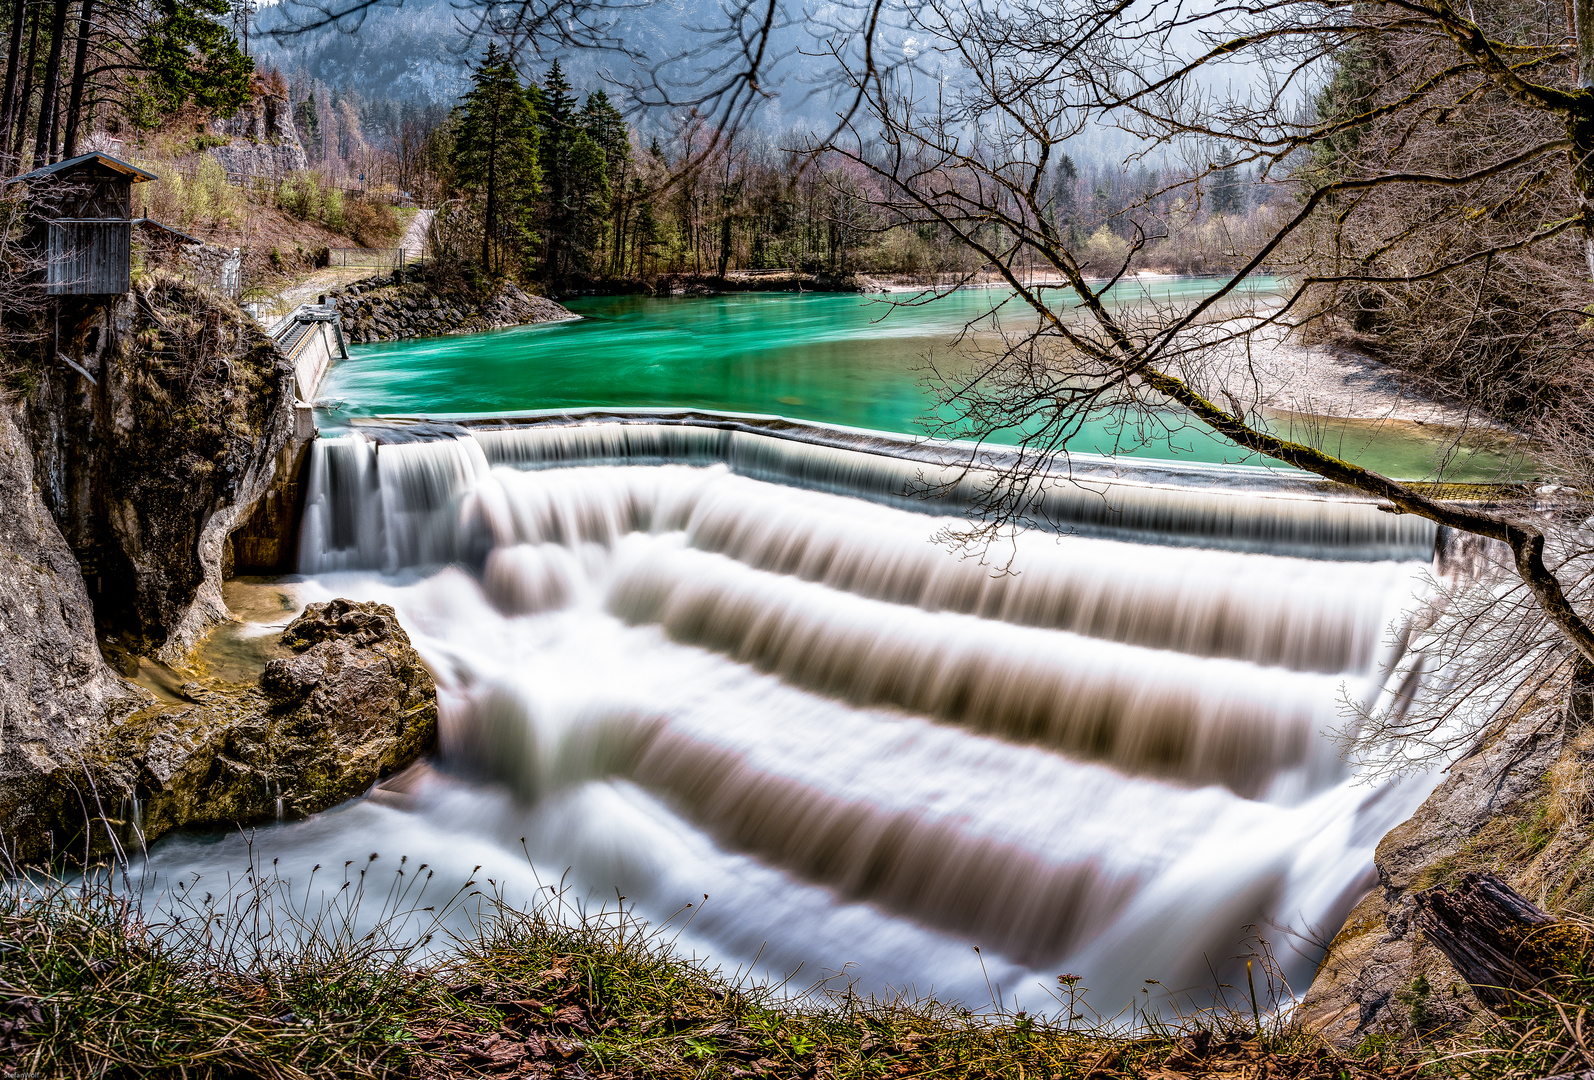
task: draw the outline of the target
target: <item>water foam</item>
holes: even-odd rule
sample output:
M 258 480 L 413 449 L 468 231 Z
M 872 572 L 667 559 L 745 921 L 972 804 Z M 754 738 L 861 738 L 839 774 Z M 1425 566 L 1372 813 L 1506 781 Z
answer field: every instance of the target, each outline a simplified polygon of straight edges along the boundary
M 358 437 L 317 443 L 302 541 L 305 599 L 342 595 L 391 601 L 439 680 L 441 776 L 404 812 L 357 804 L 315 821 L 268 829 L 258 842 L 290 868 L 348 847 L 402 851 L 463 874 L 481 861 L 513 898 L 565 874 L 600 898 L 618 888 L 656 918 L 711 893 L 684 940 L 727 963 L 758 962 L 769 973 L 853 963 L 866 988 L 909 985 L 982 1001 L 987 975 L 1011 991 L 1067 970 L 1083 974 L 1104 1008 L 1126 1001 L 1147 977 L 1194 988 L 1225 972 L 1247 925 L 1313 931 L 1336 925 L 1367 883 L 1373 844 L 1420 801 L 1427 783 L 1359 786 L 1328 739 L 1340 693 L 1371 698 L 1399 653 L 1391 623 L 1419 585 L 1433 536 L 1365 504 L 1130 485 L 1123 491 L 1056 490 L 1085 535 L 1033 529 L 1018 536 L 995 567 L 933 542 L 958 505 L 908 502 L 900 463 L 833 447 L 736 443 L 742 432 L 615 428 L 571 434 L 509 432 L 379 447 Z M 154 861 L 166 871 L 215 864 L 222 850 L 163 844 Z M 1290 973 L 1302 986 L 1317 956 L 1283 949 Z M 1274 538 L 1281 553 L 1247 553 Z

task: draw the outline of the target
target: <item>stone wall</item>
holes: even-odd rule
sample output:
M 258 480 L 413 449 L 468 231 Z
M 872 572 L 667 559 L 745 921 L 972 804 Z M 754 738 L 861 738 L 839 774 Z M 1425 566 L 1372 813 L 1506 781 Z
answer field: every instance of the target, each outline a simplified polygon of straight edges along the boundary
M 462 286 L 439 286 L 427 280 L 423 268 L 413 267 L 393 274 L 361 280 L 328 295 L 340 310 L 345 336 L 353 344 L 472 332 L 576 318 L 567 308 L 543 297 L 531 295 L 509 282 L 482 296 Z

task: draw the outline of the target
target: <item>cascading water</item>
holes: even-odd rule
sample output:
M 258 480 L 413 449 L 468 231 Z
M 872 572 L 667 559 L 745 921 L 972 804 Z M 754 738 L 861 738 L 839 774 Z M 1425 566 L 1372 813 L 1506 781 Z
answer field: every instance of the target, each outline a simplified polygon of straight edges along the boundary
M 1051 529 L 1020 532 L 994 568 L 936 541 L 980 483 L 940 463 L 727 428 L 612 423 L 515 429 L 380 445 L 355 435 L 316 443 L 302 536 L 303 600 L 340 595 L 391 602 L 438 677 L 441 773 L 398 809 L 368 799 L 261 835 L 283 873 L 384 849 L 463 880 L 478 863 L 513 899 L 564 875 L 595 897 L 623 894 L 656 919 L 709 895 L 684 940 L 728 965 L 819 975 L 843 966 L 868 989 L 910 986 L 980 1003 L 988 979 L 1023 998 L 1064 970 L 1082 975 L 1099 1007 L 1116 1008 L 1152 977 L 1171 989 L 1211 987 L 1252 926 L 1272 938 L 1299 990 L 1317 957 L 1305 941 L 1335 926 L 1370 881 L 1372 846 L 1426 794 L 1426 782 L 1358 784 L 1331 741 L 1341 694 L 1372 701 L 1402 659 L 1396 626 L 1434 552 L 1432 526 L 1286 484 L 1269 494 L 1188 484 L 1048 479 L 1038 493 Z M 154 868 L 169 875 L 223 869 L 229 847 L 179 838 L 156 849 Z M 935 504 L 914 499 L 914 486 L 942 489 Z

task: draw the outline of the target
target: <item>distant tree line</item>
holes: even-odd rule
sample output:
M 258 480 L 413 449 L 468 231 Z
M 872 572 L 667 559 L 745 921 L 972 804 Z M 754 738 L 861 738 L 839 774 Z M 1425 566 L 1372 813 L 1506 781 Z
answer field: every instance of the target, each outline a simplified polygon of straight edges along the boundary
M 385 169 L 408 191 L 445 208 L 441 240 L 454 259 L 472 259 L 489 272 L 538 279 L 557 289 L 673 275 L 716 277 L 744 270 L 787 270 L 838 276 L 856 272 L 919 275 L 977 273 L 968 248 L 934 223 L 907 223 L 889 212 L 871 172 L 833 153 L 813 150 L 808 134 L 743 131 L 735 141 L 717 143 L 708 122 L 688 114 L 668 138 L 642 136 L 601 89 L 580 98 L 555 62 L 540 82 L 526 79 L 494 44 L 473 71 L 471 89 L 446 115 L 434 107 L 366 102 L 341 94 L 332 119 L 312 93 L 295 108 L 301 134 L 314 153 L 331 154 L 327 126 L 380 133 Z M 1246 164 L 1233 160 L 1197 184 L 1181 184 L 1155 169 L 1078 163 L 1063 153 L 1047 177 L 1056 226 L 1106 275 L 1129 256 L 1141 268 L 1183 272 L 1222 271 L 1233 233 L 1255 228 L 1274 209 L 1274 194 Z

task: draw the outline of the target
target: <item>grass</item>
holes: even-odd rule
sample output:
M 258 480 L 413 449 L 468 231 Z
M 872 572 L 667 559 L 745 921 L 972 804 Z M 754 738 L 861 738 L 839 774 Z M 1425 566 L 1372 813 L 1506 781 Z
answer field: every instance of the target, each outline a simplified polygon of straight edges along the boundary
M 1241 989 L 1242 1007 L 1199 1010 L 1167 1021 L 1143 1014 L 1102 1018 L 1091 1012 L 1075 976 L 1059 977 L 1054 1014 L 984 1010 L 911 997 L 865 997 L 834 983 L 801 989 L 731 977 L 679 952 L 679 928 L 649 927 L 620 903 L 589 909 L 556 885 L 532 908 L 514 908 L 474 882 L 446 896 L 435 896 L 428 868 L 402 865 L 382 885 L 375 856 L 364 866 L 347 865 L 296 887 L 254 864 L 219 898 L 186 880 L 146 912 L 124 868 L 104 867 L 79 878 L 13 875 L 0 889 L 0 1077 L 560 1077 L 583 1078 L 887 1080 L 909 1077 L 1068 1080 L 1177 1076 L 1274 1077 L 1358 1080 L 1416 1072 L 1413 1062 L 1377 1051 L 1359 1058 L 1342 1058 Z M 1256 981 L 1272 991 L 1263 964 Z
M 489 881 L 440 894 L 425 865 L 382 872 L 376 855 L 293 884 L 253 859 L 218 897 L 187 877 L 147 908 L 127 866 L 102 866 L 77 878 L 13 872 L 0 886 L 0 1077 L 330 1078 L 335 1077 L 523 1077 L 619 1080 L 894 1080 L 917 1077 L 957 1080 L 1194 1080 L 1374 1080 L 1537 1078 L 1594 1067 L 1587 1013 L 1594 1004 L 1594 930 L 1568 921 L 1536 947 L 1555 949 L 1563 976 L 1523 997 L 1513 1013 L 1460 1031 L 1425 1035 L 1426 981 L 1400 995 L 1413 1020 L 1409 1039 L 1382 1036 L 1345 1056 L 1294 1024 L 1265 947 L 1256 952 L 1255 977 L 1229 995 L 1233 1002 L 1164 1018 L 1145 1011 L 1104 1018 L 1091 1011 L 1077 976 L 1058 976 L 1053 1013 L 976 1010 L 931 999 L 864 996 L 834 981 L 802 989 L 728 975 L 678 951 L 679 927 L 648 926 L 618 900 L 592 909 L 554 885 L 529 909 L 505 904 Z

